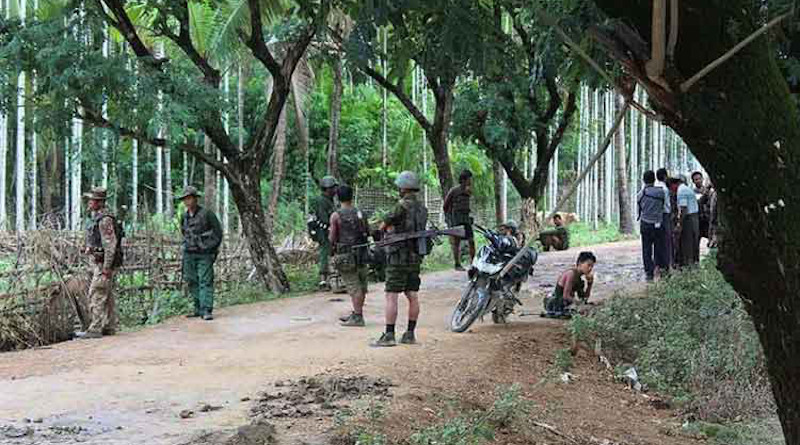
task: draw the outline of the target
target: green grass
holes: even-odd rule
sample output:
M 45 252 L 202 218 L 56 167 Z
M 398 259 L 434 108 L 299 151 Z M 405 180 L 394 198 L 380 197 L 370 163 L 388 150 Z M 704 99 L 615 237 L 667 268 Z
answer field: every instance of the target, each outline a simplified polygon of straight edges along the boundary
M 625 236 L 620 233 L 618 225 L 614 224 L 600 224 L 597 231 L 592 230 L 590 224 L 581 222 L 576 222 L 568 226 L 570 238 L 570 246 L 573 247 L 587 246 L 619 241 L 626 239 L 634 239 L 636 236 Z
M 707 439 L 711 444 L 726 445 L 786 445 L 779 421 L 774 417 L 773 419 L 760 419 L 743 422 L 729 423 L 725 424 L 704 422 L 695 422 L 688 424 L 684 427 L 684 432 Z

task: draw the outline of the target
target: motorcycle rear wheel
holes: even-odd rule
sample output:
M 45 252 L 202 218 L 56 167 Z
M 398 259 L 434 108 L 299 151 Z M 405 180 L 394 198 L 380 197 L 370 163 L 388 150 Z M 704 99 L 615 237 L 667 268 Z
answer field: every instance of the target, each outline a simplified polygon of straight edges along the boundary
M 482 305 L 479 299 L 479 295 L 478 291 L 486 286 L 486 282 L 482 280 L 471 281 L 465 290 L 460 300 L 456 306 L 451 317 L 450 328 L 453 332 L 461 333 L 466 331 L 484 311 L 484 305 L 488 302 L 488 298 Z

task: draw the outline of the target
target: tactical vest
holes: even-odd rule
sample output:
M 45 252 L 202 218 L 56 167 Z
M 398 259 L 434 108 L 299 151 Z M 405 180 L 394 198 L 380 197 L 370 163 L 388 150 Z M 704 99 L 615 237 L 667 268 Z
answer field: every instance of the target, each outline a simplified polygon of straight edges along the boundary
M 207 210 L 199 206 L 194 216 L 190 216 L 188 211 L 184 213 L 181 224 L 184 238 L 184 247 L 186 252 L 191 253 L 212 253 L 216 249 L 212 249 L 204 243 L 209 234 L 214 228 L 208 222 Z
M 366 235 L 366 228 L 364 222 L 362 213 L 358 210 L 354 208 L 344 208 L 337 211 L 340 221 L 340 225 L 338 245 L 343 247 L 347 247 L 359 244 L 364 244 L 367 242 Z
M 124 233 L 121 225 L 114 216 L 109 213 L 103 211 L 97 213 L 92 219 L 87 229 L 86 245 L 92 250 L 96 262 L 103 262 L 104 258 L 104 248 L 102 242 L 102 237 L 99 225 L 104 218 L 111 218 L 114 225 L 115 236 L 117 241 L 117 247 L 112 265 L 112 267 L 116 268 L 121 266 L 123 261 L 122 240 Z
M 404 209 L 405 216 L 402 223 L 394 227 L 394 233 L 400 234 L 425 230 L 427 226 L 428 212 L 426 207 L 417 199 L 414 193 L 405 195 L 398 204 Z M 389 257 L 388 262 L 393 265 L 412 264 L 419 264 L 422 258 L 418 251 L 420 251 L 418 243 L 422 242 L 427 243 L 429 239 L 421 238 L 409 240 L 403 243 L 399 243 L 392 246 L 387 250 Z

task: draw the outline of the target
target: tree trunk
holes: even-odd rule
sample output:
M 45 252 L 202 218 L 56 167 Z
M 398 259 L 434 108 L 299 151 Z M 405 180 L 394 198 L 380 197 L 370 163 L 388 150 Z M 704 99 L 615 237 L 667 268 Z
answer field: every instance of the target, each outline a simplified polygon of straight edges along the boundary
M 7 208 L 7 190 L 6 186 L 7 182 L 7 171 L 8 145 L 8 116 L 4 111 L 0 110 L 0 231 L 7 230 L 7 223 L 8 219 Z
M 204 164 L 204 201 L 206 209 L 214 210 L 217 201 L 216 197 L 217 193 L 216 182 L 216 170 L 207 164 Z M 214 150 L 211 140 L 208 136 L 205 136 L 204 141 L 204 149 L 205 153 L 213 156 Z
M 449 131 L 449 127 L 452 119 L 453 97 L 453 85 L 442 85 L 434 93 L 436 99 L 436 103 L 434 119 L 431 130 L 427 135 L 433 151 L 439 179 L 441 196 L 443 200 L 449 190 L 453 187 L 454 183 L 448 149 Z
M 541 223 L 538 218 L 537 205 L 535 198 L 527 197 L 522 199 L 520 211 L 521 223 L 520 227 L 524 234 L 526 239 L 526 242 L 529 243 L 536 239 L 541 229 Z
M 275 141 L 273 145 L 272 162 L 272 172 L 271 191 L 266 222 L 266 228 L 268 232 L 274 233 L 274 227 L 275 215 L 277 215 L 280 198 L 282 183 L 285 173 L 285 160 L 287 127 L 287 120 L 286 111 L 285 107 L 280 116 L 277 127 Z
M 504 215 L 502 189 L 502 183 L 504 179 L 504 171 L 499 161 L 495 160 L 494 159 L 493 164 L 494 192 L 495 214 L 496 225 L 499 225 L 505 223 L 506 216 Z
M 681 3 L 680 42 L 690 42 L 677 48 L 673 69 L 667 71 L 668 75 L 681 77 L 666 80 L 676 88 L 667 92 L 641 75 L 642 57 L 615 52 L 618 57 L 638 57 L 622 61 L 633 75 L 649 89 L 650 102 L 687 144 L 708 172 L 718 190 L 723 221 L 718 266 L 743 300 L 758 332 L 765 353 L 770 380 L 787 445 L 800 444 L 800 281 L 800 205 L 794 190 L 800 171 L 800 116 L 783 75 L 776 63 L 776 51 L 767 37 L 756 39 L 685 92 L 676 92 L 680 84 L 760 26 L 758 4 L 744 0 L 731 0 L 724 2 Z M 648 36 L 650 25 L 646 19 L 648 4 L 599 0 L 598 4 L 612 17 L 621 19 L 638 29 L 640 35 Z M 730 23 L 736 21 L 736 32 L 731 32 Z
M 338 163 L 338 145 L 340 118 L 341 113 L 343 85 L 342 78 L 342 64 L 341 60 L 338 56 L 333 63 L 333 89 L 330 101 L 330 123 L 327 158 L 327 170 L 328 174 L 340 179 Z
M 629 235 L 634 233 L 633 222 L 631 217 L 630 196 L 630 192 L 628 188 L 627 167 L 627 158 L 625 138 L 625 130 L 624 121 L 621 121 L 619 127 L 615 134 L 615 144 L 617 155 L 617 163 L 616 168 L 619 217 L 619 229 L 622 234 Z M 614 93 L 615 113 L 625 115 L 629 107 L 625 106 L 624 99 L 621 95 Z
M 25 97 L 26 79 L 26 74 L 24 71 L 19 73 L 17 88 L 17 123 L 16 168 L 16 230 L 21 232 L 25 230 L 25 185 L 26 167 L 25 163 L 26 153 L 25 154 L 26 147 L 25 110 L 26 102 Z M 26 9 L 23 6 L 22 10 Z
M 289 282 L 282 268 L 276 252 L 273 246 L 273 234 L 270 228 L 270 218 L 265 215 L 261 200 L 260 175 L 257 168 L 252 168 L 243 172 L 237 172 L 235 178 L 229 178 L 231 195 L 237 207 L 253 264 L 257 271 L 257 276 L 261 279 L 264 286 L 274 292 L 280 293 L 288 291 L 290 287 Z
M 172 165 L 171 154 L 171 148 L 167 145 L 164 149 L 164 176 L 165 180 L 164 184 L 165 194 L 165 213 L 167 218 L 171 218 L 173 215 L 174 202 L 173 195 L 172 172 L 171 165 Z

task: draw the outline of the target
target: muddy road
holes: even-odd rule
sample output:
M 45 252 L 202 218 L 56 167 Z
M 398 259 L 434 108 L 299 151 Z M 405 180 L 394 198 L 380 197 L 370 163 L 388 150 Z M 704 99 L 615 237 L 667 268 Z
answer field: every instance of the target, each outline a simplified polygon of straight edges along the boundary
M 367 328 L 342 328 L 335 319 L 349 310 L 349 304 L 341 295 L 319 294 L 218 310 L 214 322 L 176 318 L 154 327 L 99 340 L 69 342 L 42 349 L 0 354 L 0 443 L 18 444 L 83 443 L 110 444 L 184 444 L 208 431 L 235 428 L 248 423 L 248 414 L 260 391 L 278 381 L 291 381 L 320 374 L 350 376 L 361 375 L 393 382 L 394 404 L 435 392 L 453 390 L 485 375 L 487 366 L 496 366 L 498 351 L 509 342 L 537 343 L 527 336 L 565 336 L 562 322 L 542 319 L 537 316 L 512 316 L 510 325 L 496 326 L 490 322 L 478 323 L 466 335 L 447 332 L 446 320 L 465 282 L 465 274 L 448 271 L 425 275 L 421 292 L 422 314 L 418 330 L 419 345 L 380 349 L 369 348 L 368 342 L 382 331 L 383 286 L 372 284 L 365 311 Z M 598 257 L 595 296 L 600 298 L 641 287 L 643 279 L 638 241 L 592 247 Z M 523 288 L 523 311 L 539 312 L 543 293 L 549 290 L 558 272 L 573 263 L 580 248 L 562 252 L 541 254 L 535 275 Z M 278 428 L 279 443 L 326 443 L 312 439 L 330 427 L 330 416 L 310 413 L 300 429 L 291 421 Z M 540 379 L 535 372 L 553 358 L 532 352 L 517 362 L 510 353 L 501 360 L 504 378 L 534 383 Z M 403 302 L 399 320 L 406 320 Z M 598 425 L 608 427 L 608 422 L 598 420 Z

